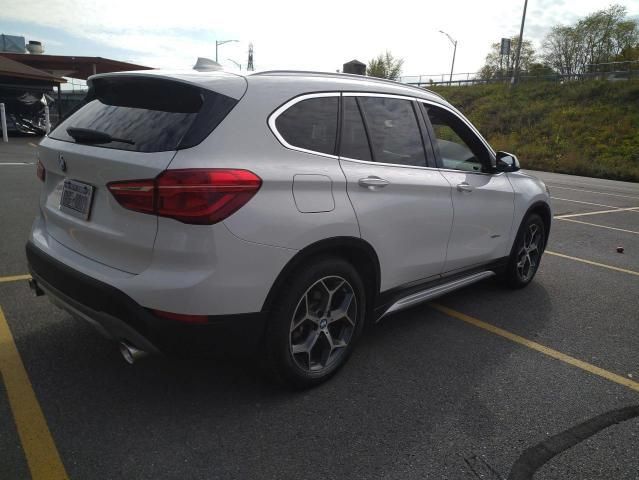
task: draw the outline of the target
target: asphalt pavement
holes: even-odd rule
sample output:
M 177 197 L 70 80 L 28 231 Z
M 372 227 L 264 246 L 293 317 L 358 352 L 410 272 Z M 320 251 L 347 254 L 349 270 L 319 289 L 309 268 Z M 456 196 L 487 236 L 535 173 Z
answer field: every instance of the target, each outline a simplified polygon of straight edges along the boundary
M 9 144 L 0 144 L 0 367 L 0 478 L 147 479 L 247 479 L 507 479 L 534 478 L 512 470 L 515 464 L 529 468 L 537 479 L 639 479 L 639 416 L 619 421 L 614 411 L 639 405 L 639 184 L 537 172 L 550 188 L 555 216 L 547 252 L 534 282 L 523 290 L 509 292 L 490 279 L 391 317 L 367 331 L 346 367 L 328 383 L 309 391 L 292 393 L 271 384 L 259 370 L 259 358 L 241 361 L 179 360 L 151 357 L 130 366 L 121 359 L 116 346 L 102 338 L 90 327 L 52 306 L 45 297 L 32 297 L 23 275 L 27 274 L 24 245 L 37 210 L 40 184 L 35 175 L 35 140 L 12 138 Z M 546 461 L 538 460 L 555 447 L 562 451 Z

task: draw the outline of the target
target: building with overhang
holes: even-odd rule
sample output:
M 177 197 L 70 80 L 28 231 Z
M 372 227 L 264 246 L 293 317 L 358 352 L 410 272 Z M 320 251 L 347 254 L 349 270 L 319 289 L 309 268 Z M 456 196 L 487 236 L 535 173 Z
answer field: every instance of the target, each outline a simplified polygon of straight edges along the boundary
M 54 125 L 79 103 L 85 95 L 85 91 L 66 91 L 60 87 L 76 79 L 85 81 L 93 74 L 150 69 L 150 67 L 99 57 L 50 55 L 41 54 L 43 48 L 39 42 L 30 42 L 26 45 L 23 37 L 8 36 L 2 35 L 0 46 L 0 103 L 5 103 L 9 132 L 15 131 L 25 133 L 42 133 L 42 113 L 45 103 L 50 104 L 51 124 Z M 7 38 L 11 41 L 10 51 L 2 51 L 2 46 Z

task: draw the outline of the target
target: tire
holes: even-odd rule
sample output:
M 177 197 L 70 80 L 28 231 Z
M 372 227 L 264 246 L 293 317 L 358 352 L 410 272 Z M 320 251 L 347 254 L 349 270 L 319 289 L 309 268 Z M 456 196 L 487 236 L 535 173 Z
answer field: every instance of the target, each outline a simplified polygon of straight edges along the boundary
M 324 382 L 339 370 L 347 361 L 361 332 L 365 322 L 366 295 L 364 285 L 358 273 L 351 264 L 341 259 L 332 257 L 322 257 L 293 273 L 282 286 L 269 319 L 265 339 L 267 364 L 272 375 L 280 382 L 297 389 L 309 388 Z
M 539 267 L 542 255 L 544 251 L 546 238 L 545 231 L 545 225 L 541 217 L 537 214 L 530 214 L 523 221 L 518 231 L 505 271 L 501 274 L 500 279 L 505 286 L 515 289 L 519 289 L 528 285 L 534 277 Z M 536 248 L 530 248 L 536 246 Z

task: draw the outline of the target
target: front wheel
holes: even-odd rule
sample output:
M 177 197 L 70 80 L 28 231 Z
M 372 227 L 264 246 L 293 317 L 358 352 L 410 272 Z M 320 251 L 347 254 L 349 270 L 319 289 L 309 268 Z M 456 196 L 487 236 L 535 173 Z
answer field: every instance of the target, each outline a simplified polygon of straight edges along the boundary
M 345 363 L 364 324 L 366 299 L 363 282 L 352 265 L 338 258 L 323 258 L 314 262 L 306 268 L 295 273 L 285 284 L 270 319 L 266 337 L 266 348 L 269 365 L 276 378 L 293 387 L 306 388 L 319 384 L 329 378 Z
M 536 214 L 532 214 L 525 218 L 519 230 L 513 246 L 507 267 L 501 277 L 503 283 L 512 288 L 523 288 L 531 282 L 537 272 L 545 246 L 545 226 L 541 217 Z

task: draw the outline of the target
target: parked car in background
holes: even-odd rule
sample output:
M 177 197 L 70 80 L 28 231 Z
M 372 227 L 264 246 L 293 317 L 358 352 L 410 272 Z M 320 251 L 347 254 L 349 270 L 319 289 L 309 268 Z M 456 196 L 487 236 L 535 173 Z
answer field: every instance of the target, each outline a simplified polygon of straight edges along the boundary
M 282 71 L 263 72 L 244 76 L 221 72 L 186 72 L 143 71 L 91 76 L 86 103 L 40 142 L 38 174 L 43 183 L 39 209 L 26 250 L 34 287 L 73 315 L 86 320 L 117 341 L 130 362 L 144 352 L 175 354 L 257 351 L 277 377 L 296 387 L 308 387 L 326 380 L 346 362 L 366 324 L 451 291 L 496 275 L 511 288 L 525 287 L 535 276 L 547 241 L 552 219 L 548 193 L 543 182 L 520 171 L 515 155 L 494 151 L 468 120 L 440 96 L 426 90 L 377 79 L 340 74 Z

